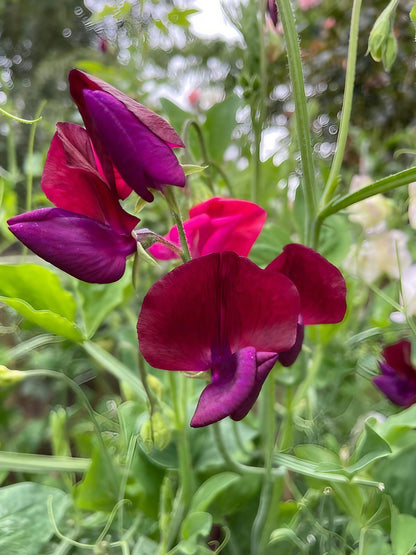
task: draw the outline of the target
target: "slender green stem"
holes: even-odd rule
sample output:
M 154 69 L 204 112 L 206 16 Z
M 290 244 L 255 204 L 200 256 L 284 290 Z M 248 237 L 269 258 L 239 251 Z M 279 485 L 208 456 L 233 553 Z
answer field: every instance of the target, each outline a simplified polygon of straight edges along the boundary
M 210 189 L 213 195 L 215 191 L 214 188 L 214 184 L 210 167 L 211 167 L 211 161 L 208 152 L 203 134 L 200 125 L 195 119 L 190 119 L 185 122 L 183 129 L 183 136 L 186 142 L 189 137 L 190 129 L 193 128 L 195 129 L 200 146 L 201 150 L 203 164 L 207 166 L 207 171 L 205 175 L 209 189 Z
M 325 189 L 322 198 L 321 206 L 325 206 L 330 202 L 337 187 L 341 167 L 343 159 L 348 135 L 352 105 L 357 55 L 357 51 L 360 13 L 362 0 L 354 0 L 352 12 L 347 63 L 345 84 L 341 118 L 337 143 L 336 150 Z
M 312 151 L 309 120 L 306 99 L 300 52 L 299 41 L 296 29 L 293 11 L 289 0 L 277 0 L 279 14 L 283 28 L 287 52 L 290 76 L 292 85 L 296 116 L 296 120 L 303 175 L 302 185 L 304 193 L 305 205 L 305 235 L 304 240 L 306 244 L 310 244 L 311 240 L 311 229 L 316 211 L 315 176 Z
M 279 433 L 278 452 L 284 451 L 292 446 L 293 442 L 293 400 L 293 388 L 289 385 L 286 390 L 286 401 L 285 406 L 286 410 L 281 427 Z
M 91 459 L 61 456 L 43 455 L 0 451 L 0 470 L 20 472 L 37 473 L 62 472 L 72 472 L 83 473 L 87 471 L 91 463 Z
M 302 382 L 299 386 L 294 396 L 293 404 L 295 411 L 303 401 L 306 394 L 309 388 L 315 382 L 316 378 L 321 366 L 323 355 L 322 346 L 319 342 L 315 349 L 314 356 L 308 367 L 307 374 L 306 378 Z
M 315 221 L 314 234 L 314 245 L 317 246 L 319 239 L 319 235 L 322 224 L 326 218 L 348 207 L 361 201 L 376 195 L 386 193 L 399 187 L 407 185 L 416 180 L 416 166 L 381 179 L 351 194 L 346 195 L 338 199 L 334 199 L 320 211 Z
M 269 375 L 262 389 L 262 419 L 262 430 L 264 453 L 264 475 L 258 511 L 253 526 L 251 536 L 251 555 L 256 555 L 261 552 L 261 549 L 264 542 L 264 533 L 273 494 L 273 477 L 272 468 L 276 434 L 275 427 L 274 400 L 275 402 L 274 385 L 273 375 Z
M 181 257 L 184 263 L 192 259 L 191 257 L 184 229 L 183 222 L 178 204 L 174 193 L 173 188 L 168 186 L 165 192 L 165 197 L 167 201 L 172 214 L 172 216 L 177 227 L 182 251 Z
M 35 135 L 37 126 L 37 122 L 41 119 L 40 115 L 46 103 L 46 99 L 40 103 L 40 104 L 35 117 L 36 119 L 31 122 L 33 124 L 30 129 L 28 147 L 28 166 L 27 185 L 26 206 L 26 210 L 30 211 L 32 207 L 32 200 L 33 178 L 33 170 L 32 165 Z M 30 122 L 23 121 L 25 124 Z
M 185 422 L 185 398 L 182 398 L 181 391 L 184 392 L 184 385 L 176 382 L 187 378 L 180 373 L 173 372 L 169 372 L 170 386 L 175 417 L 175 425 L 178 437 L 177 445 L 179 461 L 179 470 L 182 488 L 182 499 L 185 506 L 189 503 L 195 490 L 195 480 L 193 472 L 191 454 L 188 433 Z
M 36 123 L 42 119 L 39 113 L 39 116 L 36 116 L 34 120 L 27 120 L 14 115 L 8 112 L 1 108 L 0 109 L 0 114 L 5 115 L 5 116 L 21 123 L 28 124 L 32 124 Z

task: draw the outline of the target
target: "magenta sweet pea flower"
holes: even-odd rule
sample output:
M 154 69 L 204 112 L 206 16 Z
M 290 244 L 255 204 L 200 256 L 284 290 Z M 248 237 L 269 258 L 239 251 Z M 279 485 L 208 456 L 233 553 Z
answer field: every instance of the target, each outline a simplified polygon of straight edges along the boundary
M 267 0 L 266 9 L 269 15 L 274 26 L 276 26 L 278 22 L 278 11 L 277 7 L 276 0 Z
M 47 197 L 57 207 L 40 209 L 13 217 L 8 222 L 11 232 L 24 244 L 42 258 L 77 278 L 91 283 L 108 283 L 118 280 L 124 273 L 127 257 L 136 251 L 136 241 L 132 235 L 132 230 L 140 220 L 124 211 L 119 204 L 118 197 L 101 176 L 95 163 L 94 155 L 87 132 L 77 124 L 59 123 L 48 153 L 41 182 L 41 186 Z
M 123 179 L 140 197 L 149 202 L 155 198 L 148 188 L 157 189 L 163 192 L 165 186 L 169 184 L 181 187 L 185 186 L 185 174 L 171 148 L 185 146 L 173 128 L 162 118 L 110 85 L 99 79 L 74 68 L 69 74 L 70 92 L 78 107 L 99 159 L 108 182 L 114 187 L 113 166 L 117 169 Z
M 385 362 L 378 362 L 382 375 L 373 379 L 374 384 L 396 405 L 408 407 L 416 403 L 416 370 L 411 361 L 411 343 L 405 339 L 395 344 L 385 347 L 382 353 Z
M 292 364 L 300 351 L 303 338 L 303 323 L 335 323 L 342 320 L 346 309 L 345 297 L 346 293 L 345 283 L 339 271 L 316 252 L 301 245 L 288 245 L 275 261 L 263 270 L 248 259 L 231 252 L 214 253 L 193 260 L 175 269 L 153 285 L 145 297 L 138 322 L 139 346 L 144 357 L 153 367 L 173 371 L 206 372 L 211 382 L 203 391 L 191 423 L 192 427 L 201 427 L 218 421 L 228 416 L 238 421 L 247 414 L 258 397 L 261 387 L 276 361 L 286 365 Z
M 242 256 L 247 256 L 251 248 L 261 231 L 267 215 L 264 209 L 252 202 L 243 200 L 222 198 L 215 197 L 192 208 L 189 213 L 190 219 L 184 222 L 184 228 L 192 258 L 194 258 L 215 252 L 232 251 Z M 148 250 L 154 257 L 161 260 L 167 260 L 177 258 L 179 256 L 166 246 L 161 244 L 155 244 Z M 164 239 L 180 248 L 180 242 L 177 227 L 173 226 Z

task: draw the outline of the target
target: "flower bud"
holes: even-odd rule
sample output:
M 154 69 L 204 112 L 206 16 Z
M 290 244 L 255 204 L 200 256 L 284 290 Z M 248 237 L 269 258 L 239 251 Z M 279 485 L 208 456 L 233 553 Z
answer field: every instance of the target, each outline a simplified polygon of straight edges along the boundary
M 397 43 L 393 31 L 393 27 L 395 12 L 398 4 L 398 0 L 392 0 L 377 19 L 372 29 L 369 37 L 368 50 L 375 61 L 382 61 L 386 71 L 389 71 L 395 60 L 397 53 Z
M 155 448 L 161 451 L 165 449 L 169 444 L 171 440 L 172 434 L 171 422 L 165 415 L 160 412 L 155 412 L 143 425 L 140 431 L 140 437 L 142 441 L 142 445 L 146 452 L 150 452 Z

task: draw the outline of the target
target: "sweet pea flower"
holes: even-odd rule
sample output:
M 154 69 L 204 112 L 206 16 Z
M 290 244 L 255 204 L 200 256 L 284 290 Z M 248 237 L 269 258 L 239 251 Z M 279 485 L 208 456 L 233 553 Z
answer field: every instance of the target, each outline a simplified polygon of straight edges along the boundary
M 269 16 L 274 26 L 276 26 L 278 22 L 278 11 L 277 7 L 276 0 L 267 0 L 266 9 Z
M 127 257 L 135 252 L 137 243 L 131 232 L 140 220 L 124 211 L 119 204 L 118 197 L 101 176 L 96 165 L 93 151 L 87 132 L 79 125 L 67 123 L 58 123 L 47 157 L 41 181 L 42 188 L 46 196 L 56 206 L 36 210 L 13 217 L 8 222 L 10 230 L 19 240 L 40 257 L 80 280 L 93 283 L 110 283 L 118 280 L 124 274 Z
M 242 200 L 215 197 L 197 205 L 189 211 L 190 219 L 184 222 L 184 229 L 191 254 L 193 258 L 217 252 L 232 251 L 242 256 L 247 256 L 253 244 L 259 235 L 267 217 L 266 211 L 253 202 Z M 173 251 L 163 244 L 155 244 L 148 250 L 154 257 L 161 260 L 169 260 L 179 257 Z M 180 242 L 177 228 L 175 225 L 163 239 L 180 248 Z
M 408 407 L 416 403 L 416 370 L 411 361 L 411 343 L 406 340 L 402 340 L 397 343 L 386 347 L 382 353 L 385 362 L 378 362 L 382 375 L 373 379 L 374 384 L 394 403 L 399 406 Z
M 107 181 L 114 187 L 113 166 L 117 169 L 124 181 L 141 197 L 149 203 L 155 198 L 148 188 L 163 191 L 165 186 L 169 184 L 181 187 L 185 186 L 185 174 L 171 148 L 185 146 L 173 128 L 161 117 L 105 82 L 79 70 L 75 69 L 69 73 L 70 92 L 80 112 L 102 166 Z
M 201 394 L 197 408 L 191 422 L 192 427 L 206 426 L 229 416 L 235 420 L 241 420 L 253 406 L 264 382 L 276 361 L 286 366 L 293 363 L 301 349 L 304 324 L 335 323 L 343 319 L 346 308 L 346 288 L 344 279 L 336 268 L 313 250 L 298 244 L 290 244 L 266 269 L 262 269 L 248 259 L 231 252 L 214 253 L 194 259 L 176 268 L 153 285 L 145 297 L 137 326 L 140 349 L 144 357 L 153 367 L 173 371 L 206 373 L 210 381 Z

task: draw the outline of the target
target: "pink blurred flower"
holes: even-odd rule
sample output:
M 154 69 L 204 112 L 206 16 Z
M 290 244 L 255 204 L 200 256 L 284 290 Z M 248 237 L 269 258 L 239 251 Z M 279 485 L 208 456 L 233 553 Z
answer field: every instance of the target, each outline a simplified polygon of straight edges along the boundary
M 318 6 L 321 2 L 323 0 L 298 0 L 299 2 L 299 6 L 301 10 L 305 11 L 311 8 Z
M 199 204 L 192 208 L 189 213 L 190 219 L 184 222 L 184 228 L 190 250 L 191 256 L 194 258 L 215 252 L 232 251 L 242 256 L 247 256 L 251 248 L 261 231 L 267 215 L 264 209 L 252 202 L 243 200 L 216 197 Z M 174 252 L 164 245 L 160 244 L 155 244 L 148 250 L 154 257 L 161 260 L 169 260 L 179 257 Z M 163 238 L 180 248 L 180 242 L 177 228 L 175 225 Z

